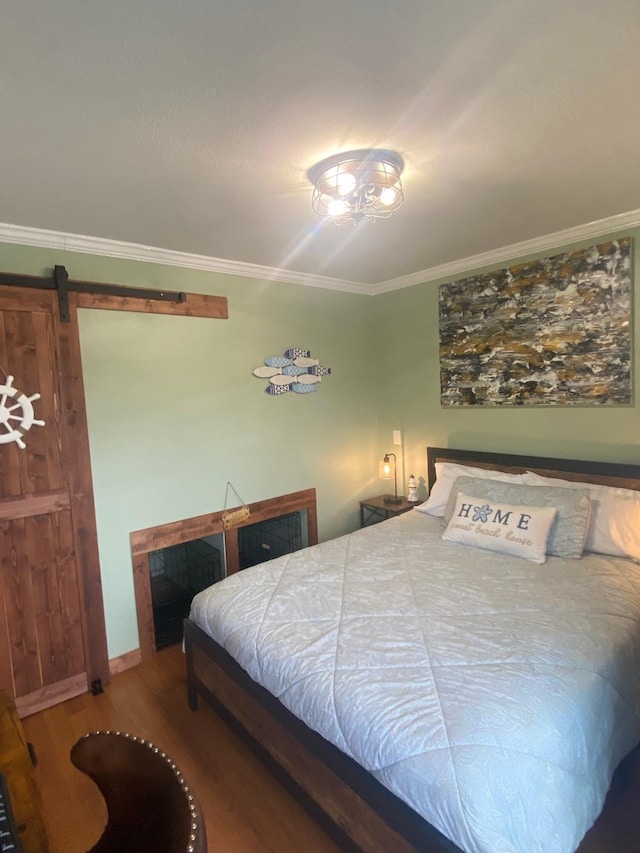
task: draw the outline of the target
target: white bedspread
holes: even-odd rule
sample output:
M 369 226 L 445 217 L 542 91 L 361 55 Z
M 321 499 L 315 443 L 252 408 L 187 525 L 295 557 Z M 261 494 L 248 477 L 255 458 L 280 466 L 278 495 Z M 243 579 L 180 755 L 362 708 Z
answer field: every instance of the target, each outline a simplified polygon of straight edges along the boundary
M 442 541 L 442 521 L 413 511 L 392 520 L 240 572 L 195 596 L 191 618 L 224 647 L 256 681 L 277 696 L 293 713 L 371 772 L 375 777 L 468 853 L 548 853 L 573 851 L 600 812 L 616 765 L 640 740 L 640 567 L 626 560 L 589 555 L 578 561 L 550 557 L 544 565 Z

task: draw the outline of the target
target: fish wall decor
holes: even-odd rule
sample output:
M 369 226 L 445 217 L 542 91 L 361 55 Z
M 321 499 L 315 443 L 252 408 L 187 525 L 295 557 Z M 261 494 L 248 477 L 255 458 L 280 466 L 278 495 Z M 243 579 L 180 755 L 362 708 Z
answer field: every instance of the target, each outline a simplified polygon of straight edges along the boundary
M 299 394 L 306 394 L 316 391 L 323 378 L 331 375 L 332 371 L 329 367 L 322 366 L 317 358 L 312 358 L 309 350 L 293 347 L 286 350 L 282 356 L 270 356 L 264 360 L 263 364 L 255 368 L 252 372 L 257 378 L 268 379 L 269 383 L 264 389 L 267 394 L 274 396 L 279 396 L 290 391 Z

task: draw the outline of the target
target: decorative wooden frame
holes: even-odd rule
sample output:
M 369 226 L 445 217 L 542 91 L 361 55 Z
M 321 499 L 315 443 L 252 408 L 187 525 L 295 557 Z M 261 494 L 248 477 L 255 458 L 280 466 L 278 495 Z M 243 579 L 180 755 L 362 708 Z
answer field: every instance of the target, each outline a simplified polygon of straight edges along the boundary
M 344 850 L 387 851 L 410 853 L 417 849 L 426 853 L 452 853 L 459 849 L 352 760 L 305 725 L 251 678 L 224 650 L 188 619 L 184 621 L 189 706 L 195 711 L 200 695 L 239 731 L 280 780 L 323 825 Z M 430 486 L 435 480 L 435 462 L 446 461 L 513 472 L 532 470 L 540 474 L 559 475 L 564 478 L 640 490 L 640 465 L 631 465 L 435 448 L 427 448 Z
M 220 533 L 224 533 L 224 541 L 227 575 L 240 570 L 238 539 L 239 528 L 298 511 L 307 511 L 307 541 L 310 546 L 318 543 L 316 490 L 312 488 L 249 504 L 249 517 L 230 528 L 225 528 L 223 517 L 241 508 L 236 507 L 133 532 L 130 536 L 141 660 L 145 660 L 154 655 L 156 651 L 150 576 L 149 552 L 169 547 Z

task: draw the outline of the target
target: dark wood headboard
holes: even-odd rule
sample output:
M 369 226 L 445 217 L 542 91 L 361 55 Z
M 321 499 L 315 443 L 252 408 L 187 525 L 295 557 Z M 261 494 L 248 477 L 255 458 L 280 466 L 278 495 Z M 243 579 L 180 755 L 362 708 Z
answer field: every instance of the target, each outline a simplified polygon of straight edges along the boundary
M 445 448 L 427 447 L 427 468 L 429 491 L 436 480 L 435 462 L 454 462 L 458 464 L 516 473 L 531 471 L 544 476 L 558 477 L 563 479 L 618 487 L 640 491 L 640 465 L 620 463 L 613 463 L 521 455 Z

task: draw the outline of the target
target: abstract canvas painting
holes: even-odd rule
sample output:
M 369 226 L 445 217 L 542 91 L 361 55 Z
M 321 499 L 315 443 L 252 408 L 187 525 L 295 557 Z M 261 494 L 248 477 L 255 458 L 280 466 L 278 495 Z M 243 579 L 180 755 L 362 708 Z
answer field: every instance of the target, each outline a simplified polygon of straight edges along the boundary
M 439 289 L 439 319 L 441 402 L 443 406 L 504 406 L 631 405 L 631 239 L 625 238 L 441 285 Z

